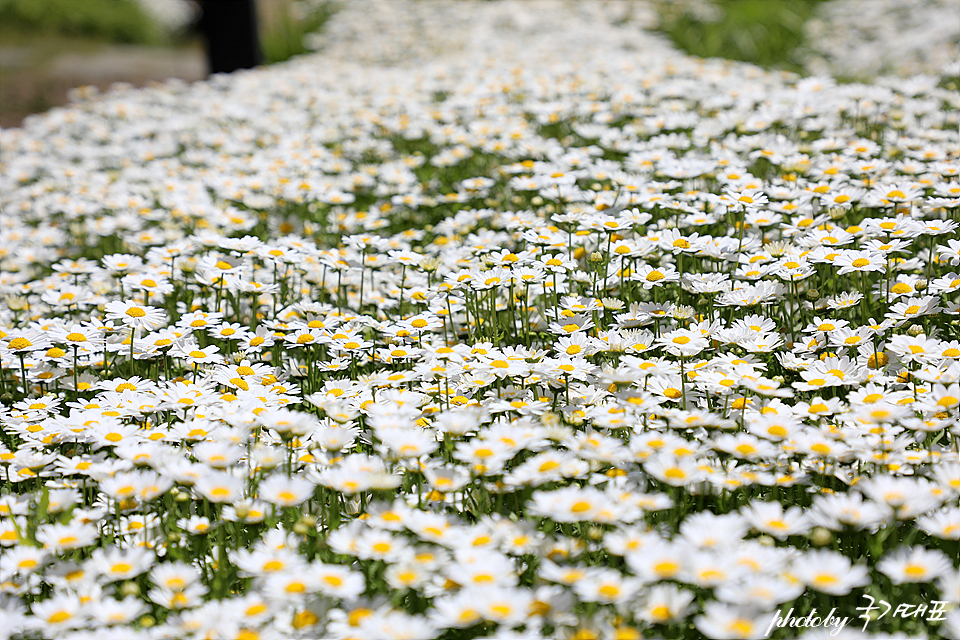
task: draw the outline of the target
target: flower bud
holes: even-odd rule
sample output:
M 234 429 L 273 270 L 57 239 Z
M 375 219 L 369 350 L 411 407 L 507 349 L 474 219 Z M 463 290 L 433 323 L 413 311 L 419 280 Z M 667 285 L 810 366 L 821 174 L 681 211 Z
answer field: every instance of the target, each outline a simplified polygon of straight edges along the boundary
M 833 541 L 834 537 L 832 532 L 828 529 L 818 526 L 811 531 L 809 538 L 814 546 L 821 547 L 828 545 Z
M 602 298 L 601 303 L 605 309 L 614 311 L 622 309 L 625 305 L 622 301 L 614 298 Z
M 9 309 L 13 311 L 22 311 L 28 307 L 28 301 L 25 296 L 15 295 L 8 295 L 5 299 L 6 304 Z

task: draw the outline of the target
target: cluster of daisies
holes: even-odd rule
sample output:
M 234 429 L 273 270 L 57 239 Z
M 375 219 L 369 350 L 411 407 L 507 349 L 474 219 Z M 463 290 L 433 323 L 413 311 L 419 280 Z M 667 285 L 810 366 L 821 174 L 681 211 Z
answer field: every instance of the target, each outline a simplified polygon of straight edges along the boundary
M 356 1 L 333 17 L 324 51 L 280 66 L 183 84 L 92 94 L 2 133 L 0 171 L 0 476 L 0 638 L 272 640 L 277 638 L 450 639 L 820 638 L 834 629 L 777 627 L 778 615 L 849 617 L 838 638 L 960 637 L 960 457 L 960 164 L 958 160 L 960 98 L 933 76 L 850 85 L 684 56 L 644 29 L 650 9 L 638 3 Z M 917 607 L 914 615 L 858 616 L 868 597 Z
M 947 0 L 835 0 L 821 4 L 816 17 L 803 27 L 808 41 L 803 54 L 805 67 L 814 72 L 836 74 L 844 77 L 864 78 L 877 74 L 909 75 L 914 74 L 942 74 L 956 79 L 960 74 L 960 24 L 954 4 Z

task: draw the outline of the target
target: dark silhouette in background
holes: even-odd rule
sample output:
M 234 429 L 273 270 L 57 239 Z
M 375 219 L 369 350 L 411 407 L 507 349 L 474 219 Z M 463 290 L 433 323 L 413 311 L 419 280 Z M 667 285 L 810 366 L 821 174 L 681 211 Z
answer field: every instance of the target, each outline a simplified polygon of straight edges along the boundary
M 258 36 L 255 0 L 204 0 L 200 3 L 203 11 L 198 25 L 206 41 L 206 48 L 210 74 L 231 72 L 240 69 L 251 68 L 263 63 Z

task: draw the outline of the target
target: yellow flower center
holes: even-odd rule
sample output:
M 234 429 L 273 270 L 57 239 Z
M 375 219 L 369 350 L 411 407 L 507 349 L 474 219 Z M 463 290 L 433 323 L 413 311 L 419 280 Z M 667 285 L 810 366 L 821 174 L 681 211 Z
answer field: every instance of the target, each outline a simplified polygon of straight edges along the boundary
M 680 565 L 674 561 L 666 560 L 658 563 L 653 567 L 654 571 L 661 577 L 667 577 L 675 574 L 680 570 Z
M 904 568 L 904 573 L 908 576 L 915 579 L 919 578 L 923 576 L 927 573 L 926 568 L 920 565 L 914 565 L 909 565 Z
M 650 610 L 650 615 L 655 621 L 660 622 L 667 620 L 671 617 L 670 608 L 664 605 L 658 605 Z
M 582 513 L 590 510 L 591 506 L 590 502 L 582 501 L 578 501 L 571 506 L 571 513 Z
M 609 598 L 614 597 L 620 594 L 621 590 L 618 586 L 614 585 L 603 585 L 598 591 L 599 594 L 605 597 Z

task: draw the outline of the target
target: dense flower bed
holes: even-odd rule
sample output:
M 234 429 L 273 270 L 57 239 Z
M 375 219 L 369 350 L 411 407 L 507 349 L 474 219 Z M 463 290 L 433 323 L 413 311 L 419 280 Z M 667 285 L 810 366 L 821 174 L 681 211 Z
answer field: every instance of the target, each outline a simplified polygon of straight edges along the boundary
M 288 64 L 201 82 L 90 96 L 2 133 L 0 283 L 7 301 L 0 313 L 3 496 L 0 500 L 0 636 L 56 638 L 558 638 L 958 637 L 960 334 L 958 97 L 931 77 L 846 85 L 683 56 L 640 28 L 649 18 L 636 3 L 406 3 L 350 2 L 333 20 L 324 52 Z M 845 628 L 778 626 L 778 620 L 831 612 L 848 620 Z M 917 612 L 857 617 L 869 600 L 930 608 Z
M 941 74 L 954 78 L 960 77 L 960 25 L 955 4 L 949 0 L 834 0 L 822 4 L 818 17 L 807 24 L 804 29 L 809 40 L 804 57 L 807 68 L 816 73 L 830 73 L 847 78 L 863 78 L 881 74 Z

